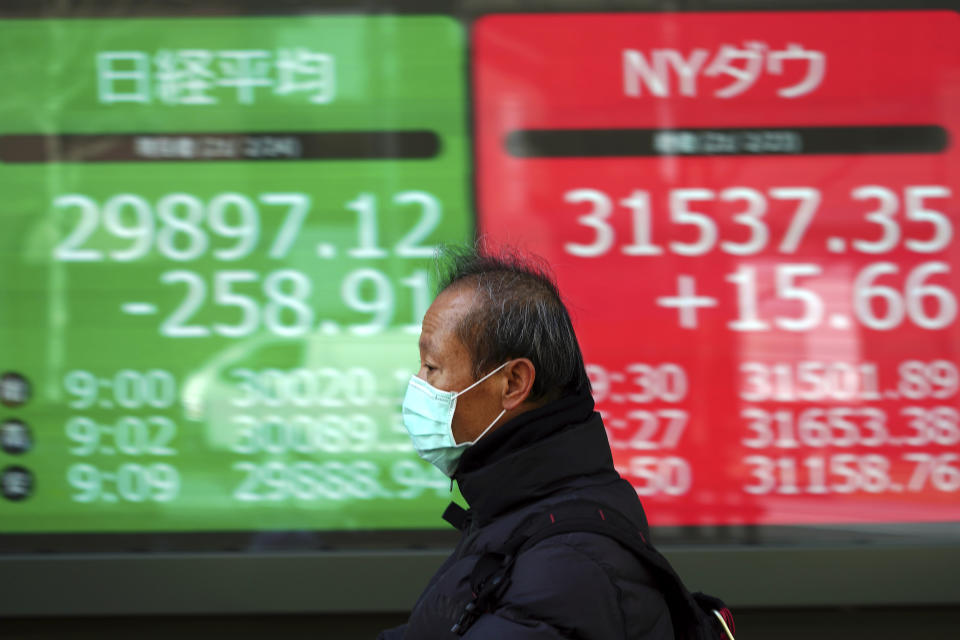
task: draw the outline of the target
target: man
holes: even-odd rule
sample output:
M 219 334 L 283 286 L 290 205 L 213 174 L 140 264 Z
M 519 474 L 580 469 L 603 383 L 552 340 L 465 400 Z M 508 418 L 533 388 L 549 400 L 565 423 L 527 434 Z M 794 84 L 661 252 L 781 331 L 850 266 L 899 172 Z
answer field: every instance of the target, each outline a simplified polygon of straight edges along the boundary
M 595 412 L 583 359 L 568 313 L 557 289 L 545 271 L 516 255 L 492 256 L 472 251 L 447 251 L 448 272 L 441 282 L 441 291 L 425 315 L 420 342 L 421 367 L 410 383 L 403 405 L 404 421 L 419 454 L 456 480 L 470 508 L 459 523 L 462 533 L 460 543 L 427 585 L 404 626 L 381 633 L 380 640 L 456 638 L 453 626 L 468 639 L 540 640 L 570 638 L 583 640 L 638 639 L 649 640 L 674 639 L 673 628 L 666 602 L 637 556 L 607 535 L 579 531 L 546 538 L 516 556 L 506 587 L 488 610 L 464 616 L 466 606 L 476 598 L 470 579 L 484 554 L 498 553 L 525 519 L 574 500 L 601 505 L 625 515 L 636 529 L 647 535 L 646 517 L 633 488 L 617 474 L 600 415 Z

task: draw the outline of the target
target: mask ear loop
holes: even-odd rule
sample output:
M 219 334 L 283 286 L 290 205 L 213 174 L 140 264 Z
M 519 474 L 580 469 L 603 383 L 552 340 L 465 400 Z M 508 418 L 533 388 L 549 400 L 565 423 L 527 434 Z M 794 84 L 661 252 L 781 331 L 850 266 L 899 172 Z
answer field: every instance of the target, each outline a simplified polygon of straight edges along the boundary
M 507 365 L 510 361 L 508 360 L 501 365 L 473 383 L 469 386 L 461 391 L 457 393 L 455 397 L 457 397 L 465 393 L 478 385 L 482 382 L 496 373 Z
M 473 388 L 505 367 L 511 361 L 508 360 L 463 390 L 457 393 L 453 399 L 453 409 L 455 412 L 456 403 L 456 399 L 461 395 Z M 469 446 L 474 444 L 480 440 L 499 420 L 506 412 L 505 408 L 473 441 L 459 443 L 457 446 Z M 453 438 L 451 424 L 451 439 Z
M 488 427 L 483 430 L 474 440 L 468 443 L 460 443 L 463 444 L 468 444 L 472 445 L 479 441 L 499 420 L 506 413 L 506 409 L 501 411 L 501 412 Z

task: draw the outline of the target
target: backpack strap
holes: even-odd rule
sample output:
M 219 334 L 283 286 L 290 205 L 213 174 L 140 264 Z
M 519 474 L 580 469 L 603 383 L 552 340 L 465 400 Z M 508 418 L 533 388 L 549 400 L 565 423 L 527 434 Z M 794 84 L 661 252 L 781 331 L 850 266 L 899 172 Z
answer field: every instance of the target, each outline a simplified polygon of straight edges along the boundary
M 461 531 L 465 529 L 468 518 L 468 512 L 455 502 L 450 502 L 442 515 L 443 519 L 457 529 Z
M 569 501 L 533 515 L 517 527 L 500 552 L 487 552 L 479 558 L 471 574 L 470 581 L 473 600 L 469 602 L 451 631 L 462 636 L 481 614 L 493 611 L 510 582 L 510 574 L 518 556 L 547 538 L 562 534 L 589 532 L 612 538 L 631 551 L 651 573 L 668 606 L 678 639 L 688 639 L 732 637 L 732 616 L 721 600 L 702 594 L 692 595 L 665 557 L 656 550 L 632 521 L 615 510 L 590 501 Z
M 478 560 L 471 573 L 470 580 L 472 599 L 465 607 L 457 621 L 451 628 L 451 632 L 462 636 L 483 613 L 492 612 L 510 583 L 510 575 L 512 571 L 516 556 L 511 554 L 489 552 L 482 555 Z

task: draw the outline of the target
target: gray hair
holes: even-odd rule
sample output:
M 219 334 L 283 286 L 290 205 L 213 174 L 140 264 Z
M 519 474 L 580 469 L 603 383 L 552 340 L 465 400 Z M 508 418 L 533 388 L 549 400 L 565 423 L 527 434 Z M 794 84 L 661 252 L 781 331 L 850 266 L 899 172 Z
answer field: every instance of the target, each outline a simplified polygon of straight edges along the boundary
M 438 254 L 439 288 L 440 292 L 454 285 L 475 289 L 477 296 L 474 305 L 463 317 L 457 330 L 457 335 L 473 356 L 474 375 L 478 378 L 495 367 L 512 358 L 529 358 L 535 369 L 535 377 L 529 398 L 534 401 L 554 399 L 565 394 L 589 393 L 591 389 L 580 347 L 568 312 L 546 262 L 542 259 L 510 249 L 500 249 L 494 254 L 479 245 L 475 247 L 443 247 Z

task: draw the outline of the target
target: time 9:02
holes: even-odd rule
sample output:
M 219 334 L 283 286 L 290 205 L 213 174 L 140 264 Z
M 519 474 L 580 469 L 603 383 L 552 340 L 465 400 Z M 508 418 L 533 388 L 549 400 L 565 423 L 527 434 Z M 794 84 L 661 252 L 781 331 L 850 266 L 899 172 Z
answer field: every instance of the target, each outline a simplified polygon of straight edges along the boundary
M 110 455 L 146 455 L 169 456 L 177 454 L 177 450 L 170 445 L 177 433 L 177 425 L 169 418 L 162 416 L 149 416 L 145 418 L 130 416 L 124 416 L 111 425 L 102 425 L 86 417 L 77 416 L 70 419 L 65 426 L 66 435 L 75 445 L 70 449 L 70 453 L 79 456 L 88 456 L 97 454 Z

